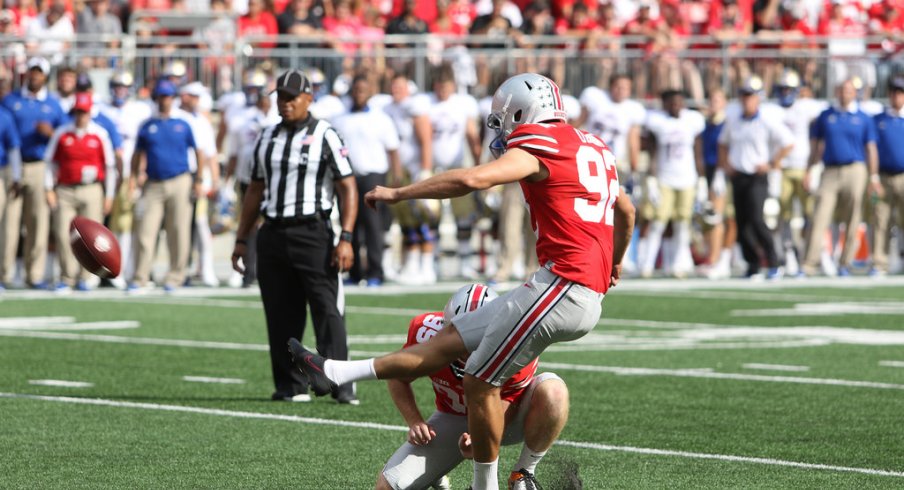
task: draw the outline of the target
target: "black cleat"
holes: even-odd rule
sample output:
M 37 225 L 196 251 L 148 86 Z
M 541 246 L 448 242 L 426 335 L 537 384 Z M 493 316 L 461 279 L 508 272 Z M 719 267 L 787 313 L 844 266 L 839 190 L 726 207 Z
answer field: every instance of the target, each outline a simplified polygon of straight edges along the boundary
M 331 393 L 331 389 L 335 386 L 324 373 L 324 365 L 325 359 L 319 355 L 311 352 L 304 348 L 298 340 L 294 338 L 290 338 L 288 342 L 288 349 L 292 356 L 294 363 L 299 370 L 307 376 L 310 381 L 311 388 L 316 396 L 322 396 Z
M 532 473 L 523 468 L 522 468 L 517 471 L 513 471 L 510 475 L 508 482 L 508 488 L 511 490 L 542 490 L 542 488 Z

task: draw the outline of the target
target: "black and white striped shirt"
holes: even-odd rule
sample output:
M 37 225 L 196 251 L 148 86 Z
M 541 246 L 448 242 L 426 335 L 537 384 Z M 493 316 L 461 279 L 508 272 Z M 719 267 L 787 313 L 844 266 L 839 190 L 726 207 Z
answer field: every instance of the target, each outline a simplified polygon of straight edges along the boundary
M 264 216 L 271 219 L 311 217 L 328 213 L 333 207 L 334 181 L 352 175 L 352 169 L 348 159 L 348 152 L 339 136 L 329 123 L 309 116 L 307 120 L 292 124 L 279 124 L 263 129 L 254 146 L 252 180 L 264 181 L 265 186 L 261 210 Z

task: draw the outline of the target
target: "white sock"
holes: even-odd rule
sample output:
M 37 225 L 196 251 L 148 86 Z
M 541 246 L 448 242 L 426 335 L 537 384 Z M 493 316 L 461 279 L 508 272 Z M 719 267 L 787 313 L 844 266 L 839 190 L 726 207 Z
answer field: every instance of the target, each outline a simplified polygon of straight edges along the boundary
M 659 253 L 663 234 L 666 227 L 666 223 L 656 222 L 652 222 L 648 230 L 647 241 L 644 251 L 644 256 L 638 259 L 641 271 L 652 272 L 655 268 L 656 259 Z
M 486 463 L 474 462 L 474 473 L 472 485 L 472 490 L 499 490 L 497 473 L 498 469 L 498 458 L 492 462 Z
M 339 386 L 350 382 L 365 380 L 373 380 L 377 379 L 374 366 L 374 358 L 362 360 L 348 361 L 326 360 L 324 364 L 324 372 L 329 379 Z
M 531 450 L 526 444 L 523 444 L 521 454 L 517 462 L 513 468 L 513 472 L 517 471 L 520 469 L 524 469 L 533 474 L 535 473 L 535 469 L 537 465 L 547 452 L 548 451 L 542 451 L 540 452 Z

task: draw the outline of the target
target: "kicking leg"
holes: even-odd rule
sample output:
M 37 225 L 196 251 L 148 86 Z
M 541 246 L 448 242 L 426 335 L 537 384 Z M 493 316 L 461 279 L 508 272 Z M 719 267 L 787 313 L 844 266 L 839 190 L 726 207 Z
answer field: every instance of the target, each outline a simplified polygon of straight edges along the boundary
M 339 385 L 355 381 L 374 379 L 391 379 L 417 377 L 428 375 L 467 353 L 464 342 L 453 324 L 441 330 L 426 343 L 414 345 L 381 357 L 357 361 L 332 360 L 324 358 L 307 350 L 295 339 L 289 339 L 289 348 L 296 366 L 310 378 L 312 386 L 317 393 L 329 392 L 331 384 Z

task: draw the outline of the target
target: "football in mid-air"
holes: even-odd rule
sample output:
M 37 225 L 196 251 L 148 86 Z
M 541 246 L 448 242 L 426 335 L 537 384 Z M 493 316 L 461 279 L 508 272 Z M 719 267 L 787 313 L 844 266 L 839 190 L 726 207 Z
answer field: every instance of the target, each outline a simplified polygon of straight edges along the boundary
M 70 245 L 74 255 L 82 266 L 88 271 L 102 278 L 115 278 L 120 274 L 121 264 L 121 254 L 118 242 L 111 231 L 100 223 L 78 215 L 70 223 Z

